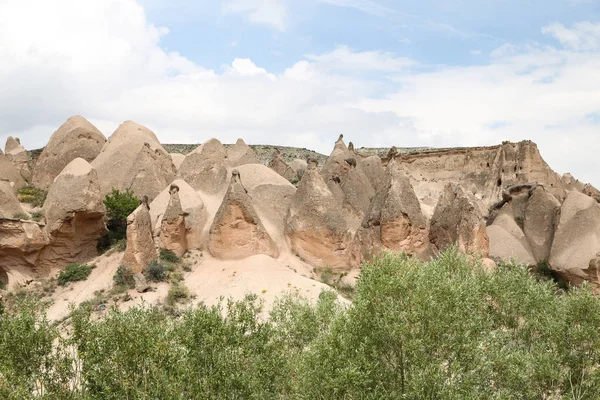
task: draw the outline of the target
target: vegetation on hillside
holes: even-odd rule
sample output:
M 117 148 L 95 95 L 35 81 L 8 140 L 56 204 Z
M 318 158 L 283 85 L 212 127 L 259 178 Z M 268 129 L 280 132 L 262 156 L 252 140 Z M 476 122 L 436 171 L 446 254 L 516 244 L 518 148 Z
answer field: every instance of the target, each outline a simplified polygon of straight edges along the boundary
M 92 271 L 95 267 L 94 265 L 80 264 L 69 264 L 65 269 L 60 271 L 57 279 L 58 285 L 62 286 L 66 286 L 70 282 L 84 281 L 88 278 Z
M 114 188 L 111 193 L 106 195 L 104 200 L 104 204 L 106 208 L 107 225 L 108 233 L 98 242 L 98 251 L 103 252 L 112 246 L 117 246 L 119 251 L 123 251 L 126 237 L 127 225 L 127 217 L 139 206 L 140 201 L 131 190 L 127 189 L 123 192 Z
M 36 187 L 32 185 L 28 185 L 18 189 L 18 200 L 21 202 L 30 204 L 35 207 L 41 207 L 43 206 L 47 196 L 47 191 Z
M 351 305 L 345 308 L 337 302 L 335 293 L 323 291 L 316 305 L 290 295 L 279 300 L 267 319 L 261 317 L 262 307 L 256 295 L 212 307 L 201 306 L 173 316 L 156 307 L 134 308 L 124 313 L 113 309 L 103 318 L 93 318 L 91 308 L 82 307 L 72 314 L 72 335 L 60 341 L 58 331 L 50 326 L 33 300 L 27 298 L 5 310 L 0 319 L 0 398 L 31 398 L 33 393 L 47 399 L 416 399 L 597 399 L 600 392 L 600 301 L 587 286 L 563 291 L 550 280 L 538 280 L 526 267 L 506 265 L 490 273 L 452 249 L 430 263 L 423 263 L 402 255 L 385 255 L 364 266 Z

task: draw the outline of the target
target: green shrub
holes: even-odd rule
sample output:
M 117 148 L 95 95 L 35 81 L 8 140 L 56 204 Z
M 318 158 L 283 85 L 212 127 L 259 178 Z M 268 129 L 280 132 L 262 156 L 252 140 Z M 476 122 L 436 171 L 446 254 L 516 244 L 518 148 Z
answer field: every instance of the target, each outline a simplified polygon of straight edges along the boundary
M 169 270 L 168 267 L 156 260 L 154 260 L 149 263 L 148 267 L 144 270 L 144 274 L 147 279 L 154 282 L 162 282 L 167 280 Z
M 92 269 L 96 266 L 91 266 L 84 264 L 69 264 L 64 270 L 60 271 L 57 279 L 58 285 L 62 286 L 66 286 L 70 282 L 83 281 L 87 279 L 91 273 Z
M 109 249 L 120 241 L 126 239 L 127 221 L 127 217 L 140 205 L 140 200 L 136 197 L 132 191 L 127 189 L 124 193 L 114 188 L 111 193 L 105 196 L 104 203 L 106 210 L 107 223 L 108 233 L 98 241 L 98 251 L 102 253 Z
M 123 289 L 126 289 L 135 287 L 135 282 L 133 277 L 133 273 L 130 268 L 122 264 L 118 268 L 113 277 L 113 281 L 116 286 Z
M 44 190 L 31 185 L 28 185 L 18 189 L 18 198 L 20 202 L 31 204 L 35 207 L 42 207 L 46 199 L 47 195 L 47 191 Z
M 181 262 L 181 258 L 176 255 L 172 250 L 164 248 L 160 248 L 160 259 L 164 261 L 176 264 Z
M 42 211 L 38 211 L 31 213 L 31 217 L 34 221 L 38 222 L 44 218 L 44 212 Z
M 185 302 L 186 300 L 190 298 L 190 294 L 188 288 L 182 284 L 178 283 L 176 284 L 172 284 L 168 292 L 167 299 L 167 304 L 172 306 L 172 305 Z
M 13 218 L 23 220 L 29 220 L 30 218 L 27 214 L 23 213 L 20 213 L 13 215 Z

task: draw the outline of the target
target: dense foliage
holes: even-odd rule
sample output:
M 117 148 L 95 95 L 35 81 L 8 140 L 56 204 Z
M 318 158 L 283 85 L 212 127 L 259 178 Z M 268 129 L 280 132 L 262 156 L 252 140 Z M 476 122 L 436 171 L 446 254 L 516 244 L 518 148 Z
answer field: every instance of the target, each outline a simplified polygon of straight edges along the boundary
M 96 266 L 92 266 L 85 264 L 70 264 L 63 270 L 59 274 L 57 280 L 58 285 L 62 286 L 66 286 L 70 282 L 82 281 L 87 279 L 91 273 L 92 269 Z
M 30 204 L 35 207 L 42 207 L 46 199 L 47 195 L 47 191 L 36 187 L 32 185 L 28 185 L 18 189 L 18 200 L 21 202 Z
M 598 399 L 600 392 L 600 301 L 587 286 L 564 291 L 549 280 L 538 280 L 524 267 L 509 264 L 490 274 L 455 251 L 449 251 L 427 264 L 399 255 L 386 255 L 363 267 L 352 305 L 343 308 L 333 292 L 323 292 L 316 306 L 291 295 L 278 301 L 267 320 L 255 295 L 220 306 L 189 309 L 176 318 L 156 308 L 135 308 L 123 313 L 113 309 L 105 318 L 97 319 L 87 307 L 76 310 L 72 317 L 72 334 L 66 342 L 57 341 L 58 334 L 29 301 L 0 315 L 0 398 L 29 398 L 31 392 L 54 399 L 479 399 Z
M 112 193 L 105 195 L 104 203 L 106 210 L 108 234 L 103 237 L 99 242 L 98 249 L 102 252 L 112 246 L 121 244 L 126 237 L 127 223 L 127 217 L 139 206 L 140 201 L 131 190 L 127 189 L 123 192 L 113 188 Z

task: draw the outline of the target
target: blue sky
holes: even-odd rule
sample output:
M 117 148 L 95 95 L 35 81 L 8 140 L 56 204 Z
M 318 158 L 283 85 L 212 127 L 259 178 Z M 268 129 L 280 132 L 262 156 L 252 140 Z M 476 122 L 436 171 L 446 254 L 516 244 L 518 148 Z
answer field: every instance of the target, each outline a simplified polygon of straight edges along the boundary
M 18 136 L 27 148 L 43 147 L 54 130 L 72 114 L 84 115 L 108 137 L 122 121 L 130 119 L 151 128 L 163 142 L 201 143 L 212 137 L 230 143 L 241 137 L 251 144 L 274 144 L 306 147 L 328 154 L 339 132 L 359 146 L 468 146 L 497 144 L 505 140 L 535 140 L 548 163 L 559 173 L 569 172 L 600 187 L 600 137 L 600 0 L 515 0 L 493 1 L 457 0 L 209 0 L 1 0 L 0 5 L 0 135 L 1 142 L 9 135 Z

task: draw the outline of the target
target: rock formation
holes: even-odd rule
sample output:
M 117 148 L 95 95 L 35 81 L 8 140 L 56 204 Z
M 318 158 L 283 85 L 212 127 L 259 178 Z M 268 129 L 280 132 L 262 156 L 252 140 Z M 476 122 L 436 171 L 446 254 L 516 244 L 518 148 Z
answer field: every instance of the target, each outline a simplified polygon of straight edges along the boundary
M 10 184 L 8 181 L 0 180 L 0 218 L 16 218 L 17 216 L 24 215 L 25 213 L 15 194 L 14 188 Z
M 16 193 L 18 188 L 25 186 L 26 182 L 15 165 L 4 155 L 0 155 L 0 179 L 7 181 L 13 187 Z
M 372 200 L 375 195 L 375 191 L 371 185 L 368 178 L 361 169 L 356 167 L 356 161 L 353 157 L 345 161 L 351 166 L 349 170 L 343 179 L 341 185 L 341 189 L 343 193 L 343 200 L 346 204 L 359 218 L 361 220 L 369 209 Z
M 22 178 L 28 181 L 31 179 L 31 169 L 29 163 L 29 155 L 25 148 L 20 144 L 19 138 L 14 138 L 9 136 L 6 143 L 5 150 L 5 155 L 7 159 L 13 163 L 18 171 Z
M 203 234 L 208 217 L 206 208 L 202 199 L 198 193 L 186 182 L 182 180 L 176 180 L 166 188 L 154 199 L 150 205 L 150 213 L 154 235 L 159 245 L 162 246 L 162 235 L 161 231 L 164 217 L 167 213 L 172 197 L 171 191 L 174 185 L 178 188 L 177 194 L 182 210 L 185 215 L 185 240 L 188 249 L 201 249 L 203 246 Z
M 98 129 L 81 116 L 72 116 L 54 132 L 45 148 L 37 159 L 33 173 L 32 181 L 35 186 L 47 190 L 61 171 L 75 158 L 81 158 L 90 163 L 97 157 L 106 141 L 106 139 Z
M 278 248 L 264 227 L 253 206 L 252 201 L 242 183 L 243 178 L 237 170 L 233 170 L 229 187 L 220 207 L 216 214 L 210 230 L 208 249 L 213 256 L 224 259 L 240 259 L 259 254 L 266 254 L 276 259 L 279 255 Z
M 177 153 L 170 153 L 171 158 L 174 165 L 177 171 L 180 169 L 181 165 L 185 159 L 185 155 Z
M 391 163 L 376 195 L 372 202 L 364 219 L 359 234 L 362 250 L 367 259 L 378 253 L 381 248 L 426 257 L 429 253 L 429 244 L 427 222 L 422 213 L 420 205 L 408 178 L 404 174 L 395 164 Z
M 321 174 L 326 181 L 335 175 L 342 179 L 343 179 L 350 169 L 351 165 L 345 160 L 355 158 L 354 153 L 350 152 L 343 141 L 343 135 L 341 135 L 336 142 L 332 152 L 321 169 Z
M 186 229 L 186 216 L 182 207 L 179 195 L 179 186 L 172 184 L 170 187 L 170 199 L 168 205 L 162 218 L 160 230 L 160 246 L 172 251 L 180 258 L 188 248 Z
M 210 139 L 188 154 L 178 170 L 178 178 L 184 180 L 196 190 L 200 190 L 204 193 L 212 195 L 222 192 L 227 186 L 227 167 L 229 166 L 226 159 L 226 152 L 224 146 L 216 139 Z
M 268 167 L 272 169 L 280 175 L 283 177 L 288 169 L 288 165 L 287 164 L 282 157 L 280 151 L 276 149 L 273 153 L 270 161 L 268 165 Z
M 592 198 L 576 191 L 571 191 L 561 206 L 560 215 L 558 219 L 558 225 L 555 232 L 549 260 L 552 269 L 558 272 L 575 284 L 579 284 L 588 277 L 587 271 L 590 265 L 590 261 L 595 258 L 600 249 L 600 205 Z
M 328 187 L 318 170 L 316 160 L 312 160 L 309 165 L 292 199 L 287 220 L 286 233 L 290 240 L 293 252 L 306 261 L 315 266 L 331 268 L 337 270 L 347 270 L 358 266 L 360 259 L 353 251 L 353 232 L 349 231 L 347 222 L 335 197 Z
M 489 257 L 499 261 L 512 259 L 521 264 L 532 266 L 536 264 L 536 260 L 534 257 L 528 241 L 525 235 L 512 216 L 507 213 L 502 213 L 494 220 L 493 224 L 487 227 L 486 230 L 489 240 L 490 246 Z
M 369 181 L 373 189 L 377 192 L 385 180 L 386 172 L 382 164 L 381 158 L 377 156 L 369 156 L 363 160 L 359 163 L 358 167 L 365 175 Z
M 37 262 L 40 252 L 48 242 L 47 238 L 39 225 L 32 221 L 0 218 L 0 272 L 4 277 L 4 284 L 10 287 L 19 281 L 19 277 L 27 277 L 31 279 L 37 275 Z
M 153 237 L 153 231 L 148 202 L 148 198 L 144 195 L 142 202 L 134 212 L 127 217 L 127 239 L 126 250 L 122 262 L 126 266 L 134 273 L 142 272 L 148 265 L 152 261 L 158 259 L 158 253 L 156 249 Z
M 487 257 L 489 253 L 489 240 L 486 231 L 486 226 L 479 206 L 476 199 L 461 187 L 450 182 L 445 187 L 433 214 L 430 224 L 429 240 L 438 250 L 442 250 L 451 245 L 456 244 L 462 253 L 472 253 Z
M 536 262 L 545 261 L 549 259 L 551 247 L 554 239 L 554 233 L 556 228 L 559 210 L 560 210 L 560 202 L 542 186 L 538 186 L 532 193 L 531 197 L 528 200 L 524 215 L 524 232 L 530 245 L 532 253 Z
M 249 164 L 260 164 L 255 152 L 243 141 L 240 137 L 236 142 L 227 152 L 227 157 L 232 168 L 242 165 Z
M 19 148 L 22 147 L 19 138 L 14 138 L 11 136 L 9 136 L 5 144 L 5 153 L 9 153 L 14 150 Z
M 92 166 L 96 169 L 100 178 L 101 188 L 103 195 L 110 193 L 113 188 L 121 190 L 130 189 L 138 196 L 146 195 L 153 198 L 165 188 L 175 177 L 176 171 L 171 158 L 159 142 L 154 133 L 146 128 L 131 121 L 127 121 L 121 124 L 105 144 L 96 159 L 92 162 Z
M 289 164 L 288 168 L 284 174 L 285 178 L 292 182 L 296 181 L 299 182 L 302 178 L 303 175 L 306 170 L 308 165 L 305 160 L 295 159 Z M 288 176 L 290 172 L 291 172 L 291 176 Z
M 42 250 L 37 264 L 46 271 L 52 271 L 63 267 L 71 263 L 83 262 L 97 255 L 96 245 L 98 240 L 106 231 L 104 220 L 105 208 L 97 172 L 88 162 L 81 158 L 76 158 L 67 165 L 56 178 L 48 193 L 44 206 L 46 222 L 46 229 L 51 243 Z

